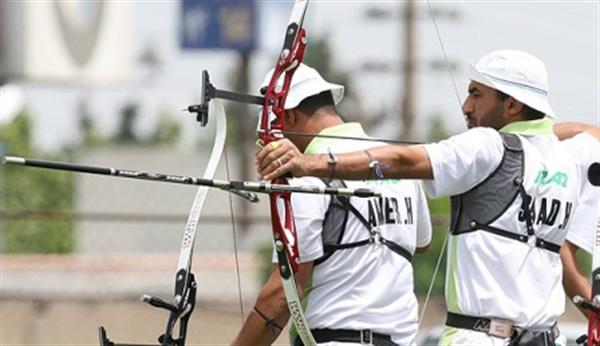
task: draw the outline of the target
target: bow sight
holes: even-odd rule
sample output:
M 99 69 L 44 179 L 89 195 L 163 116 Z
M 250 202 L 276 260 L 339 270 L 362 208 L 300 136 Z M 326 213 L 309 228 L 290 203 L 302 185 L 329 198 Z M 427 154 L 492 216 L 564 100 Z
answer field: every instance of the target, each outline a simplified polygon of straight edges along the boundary
M 204 127 L 208 123 L 209 103 L 212 99 L 224 99 L 241 103 L 250 104 L 263 105 L 265 101 L 263 97 L 240 93 L 218 89 L 213 86 L 210 82 L 208 71 L 204 70 L 202 71 L 201 96 L 200 104 L 192 105 L 188 106 L 187 109 L 190 113 L 196 114 L 196 120 Z

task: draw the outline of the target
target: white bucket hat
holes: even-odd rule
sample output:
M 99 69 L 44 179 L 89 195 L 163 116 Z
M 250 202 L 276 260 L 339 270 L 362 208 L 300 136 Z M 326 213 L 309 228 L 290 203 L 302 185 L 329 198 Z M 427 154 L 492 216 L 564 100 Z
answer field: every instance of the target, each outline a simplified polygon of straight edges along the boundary
M 302 63 L 301 63 L 295 72 L 294 72 L 285 104 L 285 110 L 297 107 L 302 101 L 308 97 L 316 95 L 326 90 L 330 90 L 332 94 L 333 100 L 336 105 L 341 101 L 344 95 L 344 86 L 327 82 L 321 76 L 316 70 Z M 270 81 L 274 70 L 271 70 L 267 75 L 261 85 L 261 88 L 266 87 Z M 278 81 L 278 86 L 282 86 L 283 82 L 283 75 Z
M 544 64 L 541 60 L 534 56 L 525 52 L 516 50 L 498 50 L 487 54 L 480 59 L 476 65 L 470 64 L 469 73 L 469 79 L 478 82 L 502 92 L 510 96 L 532 108 L 543 113 L 548 117 L 555 118 L 554 112 L 551 107 L 548 101 L 548 95 L 549 89 L 547 72 Z

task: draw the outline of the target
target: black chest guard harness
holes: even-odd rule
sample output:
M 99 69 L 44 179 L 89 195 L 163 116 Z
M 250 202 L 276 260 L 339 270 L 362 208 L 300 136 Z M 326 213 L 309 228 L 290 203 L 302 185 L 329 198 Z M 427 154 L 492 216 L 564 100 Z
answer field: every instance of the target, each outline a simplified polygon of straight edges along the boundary
M 451 197 L 452 211 L 450 229 L 451 234 L 458 235 L 481 230 L 525 243 L 529 242 L 530 237 L 535 236 L 534 227 L 534 213 L 531 207 L 530 199 L 527 195 L 523 186 L 524 166 L 524 155 L 523 148 L 520 138 L 515 134 L 500 133 L 505 148 L 502 160 L 497 169 L 481 183 L 465 193 Z M 519 194 L 522 200 L 522 208 L 525 218 L 527 234 L 521 234 L 490 226 L 495 221 L 505 213 Z M 535 246 L 558 254 L 561 246 L 536 237 Z
M 331 196 L 331 201 L 323 221 L 322 235 L 324 255 L 314 261 L 315 266 L 322 263 L 332 256 L 335 251 L 352 248 L 377 243 L 383 244 L 393 251 L 411 262 L 413 256 L 411 252 L 402 246 L 394 242 L 383 237 L 350 202 L 350 198 L 342 196 Z M 363 240 L 341 244 L 346 228 L 350 212 L 353 215 L 362 223 L 369 233 L 369 237 Z M 339 180 L 322 180 L 329 187 L 346 187 L 343 181 Z

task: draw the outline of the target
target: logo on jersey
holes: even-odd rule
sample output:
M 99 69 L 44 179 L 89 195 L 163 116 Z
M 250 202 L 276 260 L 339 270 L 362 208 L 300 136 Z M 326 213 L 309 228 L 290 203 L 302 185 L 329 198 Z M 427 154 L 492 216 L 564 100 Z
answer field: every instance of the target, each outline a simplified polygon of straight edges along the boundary
M 399 224 L 410 225 L 414 224 L 412 197 L 405 197 L 403 202 L 401 202 L 395 197 L 380 197 L 376 199 L 368 199 L 368 220 L 370 225 L 374 227 L 387 224 Z
M 544 170 L 540 170 L 535 180 L 535 184 L 542 185 L 554 184 L 558 186 L 565 187 L 567 186 L 568 177 L 565 173 L 561 172 L 557 172 L 551 175 L 550 175 L 548 171 Z

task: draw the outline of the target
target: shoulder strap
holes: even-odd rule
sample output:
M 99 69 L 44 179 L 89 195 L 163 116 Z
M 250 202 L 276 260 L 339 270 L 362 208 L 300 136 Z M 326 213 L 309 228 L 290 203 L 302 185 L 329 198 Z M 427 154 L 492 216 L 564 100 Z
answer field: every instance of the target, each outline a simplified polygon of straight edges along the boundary
M 474 219 L 481 224 L 490 224 L 502 216 L 513 203 L 519 194 L 519 187 L 523 179 L 524 171 L 524 156 L 522 144 L 520 139 L 516 134 L 500 133 L 504 148 L 503 156 L 497 168 L 479 184 L 462 194 L 451 197 L 451 233 L 455 235 L 472 231 L 470 225 Z
M 352 204 L 349 197 L 339 196 L 333 196 L 323 222 L 323 243 L 324 255 L 313 263 L 316 265 L 322 263 L 330 257 L 337 250 L 353 248 L 379 242 L 385 245 L 391 250 L 395 252 L 411 262 L 413 256 L 411 252 L 398 244 L 384 238 L 378 233 L 374 231 L 372 226 L 360 212 Z M 342 243 L 343 236 L 346 228 L 349 212 L 351 212 L 363 225 L 367 230 L 369 234 L 369 238 L 360 241 L 348 243 Z M 346 187 L 345 183 L 340 180 L 329 180 L 323 179 L 323 182 L 329 187 Z
M 500 132 L 504 147 L 503 157 L 497 169 L 481 183 L 467 192 L 457 196 L 452 196 L 452 212 L 451 233 L 457 235 L 477 231 L 484 231 L 522 242 L 527 243 L 530 237 L 535 235 L 533 226 L 534 222 L 534 212 L 531 208 L 531 198 L 527 195 L 523 184 L 525 159 L 521 139 L 514 134 Z M 514 202 L 517 196 L 522 197 L 521 207 L 524 213 L 527 235 L 517 233 L 491 226 Z M 560 249 L 560 245 L 548 242 L 540 238 L 536 238 L 535 246 L 557 253 Z
M 314 261 L 314 265 L 318 265 L 328 259 L 336 250 L 335 246 L 341 243 L 345 232 L 348 218 L 348 211 L 343 200 L 348 200 L 348 197 L 340 196 L 331 196 L 330 204 L 325 214 L 322 226 L 322 236 L 324 255 Z M 346 187 L 345 183 L 341 180 L 337 180 L 321 179 L 327 187 Z

